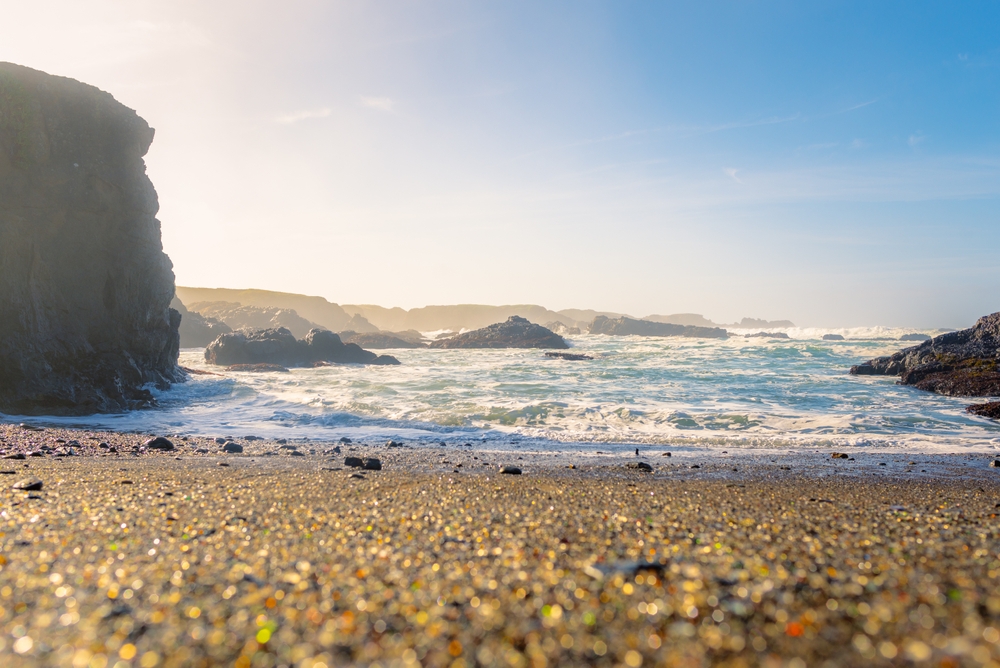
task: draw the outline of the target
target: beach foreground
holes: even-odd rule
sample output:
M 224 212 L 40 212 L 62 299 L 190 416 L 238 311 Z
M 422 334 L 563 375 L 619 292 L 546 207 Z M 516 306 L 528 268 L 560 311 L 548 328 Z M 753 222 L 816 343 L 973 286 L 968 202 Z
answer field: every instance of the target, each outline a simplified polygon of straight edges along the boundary
M 1000 537 L 998 533 L 999 475 L 982 456 L 963 473 L 905 474 L 900 468 L 882 467 L 883 475 L 815 473 L 841 465 L 818 453 L 815 471 L 776 456 L 698 468 L 648 457 L 653 473 L 626 468 L 626 462 L 566 463 L 452 446 L 431 449 L 320 445 L 290 447 L 251 441 L 242 454 L 224 454 L 208 439 L 189 439 L 172 452 L 131 452 L 139 435 L 63 431 L 28 432 L 4 425 L 0 437 L 8 454 L 51 442 L 45 456 L 0 460 L 0 653 L 5 665 L 130 666 L 221 665 L 256 666 L 413 665 L 829 666 L 923 664 L 1000 666 Z M 344 455 L 379 457 L 384 470 L 359 472 L 344 466 Z M 41 490 L 23 491 L 11 487 L 29 476 L 43 481 Z M 522 465 L 523 475 L 499 475 L 500 465 Z M 71 446 L 77 456 L 54 457 Z

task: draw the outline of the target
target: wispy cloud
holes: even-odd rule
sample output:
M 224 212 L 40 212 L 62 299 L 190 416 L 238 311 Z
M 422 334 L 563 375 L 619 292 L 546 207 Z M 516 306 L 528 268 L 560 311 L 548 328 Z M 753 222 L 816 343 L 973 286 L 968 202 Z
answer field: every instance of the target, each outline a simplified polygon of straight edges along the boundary
M 866 107 L 878 101 L 878 97 L 874 99 L 851 106 L 837 112 L 837 114 L 847 113 L 858 109 Z
M 742 180 L 737 177 L 737 172 L 740 170 L 733 168 L 724 168 L 724 171 L 727 175 L 738 183 L 743 183 Z
M 280 124 L 294 124 L 309 119 L 324 118 L 330 116 L 333 111 L 329 108 L 320 108 L 322 109 L 305 110 L 277 117 L 274 121 Z
M 362 95 L 360 98 L 363 105 L 368 107 L 387 112 L 392 111 L 396 103 L 394 100 L 388 97 L 371 97 Z
M 916 134 L 912 134 L 908 139 L 908 144 L 912 147 L 916 146 L 923 142 L 927 138 L 922 134 L 918 133 Z

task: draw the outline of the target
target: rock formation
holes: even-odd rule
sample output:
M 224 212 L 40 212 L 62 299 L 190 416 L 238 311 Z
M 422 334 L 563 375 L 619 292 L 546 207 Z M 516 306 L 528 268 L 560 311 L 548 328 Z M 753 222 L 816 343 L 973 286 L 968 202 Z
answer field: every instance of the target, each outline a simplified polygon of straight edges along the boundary
M 155 132 L 132 110 L 117 102 L 111 95 L 86 84 L 7 63 L 0 63 L 0 411 L 9 413 L 72 414 L 121 411 L 151 404 L 153 396 L 143 387 L 150 383 L 162 388 L 185 377 L 177 367 L 180 315 L 169 307 L 174 291 L 172 264 L 162 250 L 157 195 L 145 172 L 144 158 Z
M 827 341 L 844 341 L 845 337 L 841 335 L 837 334 L 826 334 L 822 336 L 822 340 Z
M 780 332 L 775 333 L 773 332 L 756 332 L 758 333 L 746 334 L 745 333 L 744 338 L 759 338 L 782 339 L 788 339 L 792 338 L 786 333 Z
M 918 333 L 909 333 L 901 336 L 899 340 L 904 342 L 909 341 L 929 341 L 932 337 L 926 334 Z
M 569 347 L 563 338 L 552 331 L 518 316 L 511 316 L 504 322 L 491 325 L 481 329 L 434 341 L 430 344 L 430 348 L 541 348 L 564 349 Z
M 719 328 L 714 328 L 660 323 L 623 317 L 612 319 L 602 316 L 597 316 L 591 324 L 589 330 L 591 334 L 601 334 L 619 336 L 634 335 L 656 337 L 671 337 L 718 338 L 723 339 L 728 337 L 726 330 Z
M 241 330 L 220 336 L 205 349 L 205 358 L 209 363 L 223 366 L 268 364 L 289 367 L 318 366 L 322 363 L 345 363 L 382 365 L 399 364 L 398 360 L 388 355 L 379 356 L 350 343 L 344 344 L 336 333 L 315 329 L 310 331 L 303 340 L 298 340 L 285 328 L 258 330 Z
M 207 318 L 196 312 L 191 312 L 175 297 L 170 306 L 181 314 L 181 322 L 179 330 L 181 348 L 192 348 L 205 347 L 222 334 L 229 333 L 233 331 L 228 325 L 212 318 Z
M 190 305 L 190 310 L 203 316 L 223 323 L 233 331 L 241 329 L 272 329 L 287 328 L 295 337 L 304 338 L 311 329 L 324 329 L 302 317 L 294 310 L 269 307 L 247 306 L 231 302 L 197 302 Z
M 954 396 L 1000 396 L 1000 316 L 1000 312 L 981 318 L 969 329 L 943 334 L 914 347 L 908 348 L 889 356 L 877 358 L 851 368 L 850 373 L 854 375 L 899 375 L 901 383 L 937 393 Z

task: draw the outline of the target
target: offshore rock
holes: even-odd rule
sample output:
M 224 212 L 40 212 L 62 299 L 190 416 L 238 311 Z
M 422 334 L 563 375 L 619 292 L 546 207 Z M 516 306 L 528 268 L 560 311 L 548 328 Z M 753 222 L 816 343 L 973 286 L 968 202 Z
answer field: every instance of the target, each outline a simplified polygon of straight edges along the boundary
M 845 337 L 841 335 L 837 334 L 824 334 L 821 340 L 828 341 L 844 341 Z
M 981 404 L 975 404 L 967 407 L 966 410 L 968 413 L 997 420 L 1000 420 L 1000 400 Z
M 344 344 L 337 334 L 324 330 L 311 330 L 304 339 L 298 340 L 285 328 L 258 330 L 242 330 L 220 336 L 205 349 L 205 360 L 212 364 L 225 366 L 266 364 L 287 367 L 301 367 L 318 365 L 322 363 L 399 364 L 398 360 L 388 355 L 379 356 L 354 344 Z
M 900 337 L 899 341 L 929 341 L 932 337 L 926 334 L 918 333 L 910 333 L 904 335 Z
M 745 334 L 743 338 L 759 338 L 782 339 L 790 339 L 790 337 L 787 333 L 779 332 L 775 333 L 769 332 L 757 332 L 759 333 Z
M 510 316 L 506 322 L 494 324 L 484 328 L 443 339 L 437 339 L 430 344 L 430 348 L 445 348 L 449 349 L 466 348 L 542 348 L 565 349 L 569 347 L 562 337 L 548 329 L 519 316 Z
M 972 328 L 940 335 L 917 346 L 905 349 L 892 355 L 873 359 L 850 368 L 851 375 L 899 375 L 901 384 L 951 396 L 1000 396 L 1000 314 L 994 314 L 982 317 Z
M 612 319 L 605 316 L 596 316 L 589 329 L 590 334 L 601 334 L 619 336 L 633 335 L 655 337 L 669 337 L 716 338 L 723 339 L 728 338 L 727 330 L 720 328 L 672 324 L 633 319 L 623 316 L 616 319 Z
M 0 63 L 0 412 L 23 414 L 80 414 L 121 411 L 151 405 L 154 399 L 144 385 L 151 384 L 163 389 L 186 378 L 177 365 L 181 316 L 169 306 L 175 290 L 172 265 L 162 248 L 156 191 L 145 173 L 144 157 L 155 133 L 136 113 L 96 87 L 8 63 Z
M 180 300 L 175 297 L 171 303 L 171 307 L 178 311 L 181 315 L 181 322 L 179 330 L 181 348 L 192 348 L 205 347 L 222 334 L 233 332 L 231 327 L 224 323 L 213 318 L 203 316 L 196 312 L 189 311 Z

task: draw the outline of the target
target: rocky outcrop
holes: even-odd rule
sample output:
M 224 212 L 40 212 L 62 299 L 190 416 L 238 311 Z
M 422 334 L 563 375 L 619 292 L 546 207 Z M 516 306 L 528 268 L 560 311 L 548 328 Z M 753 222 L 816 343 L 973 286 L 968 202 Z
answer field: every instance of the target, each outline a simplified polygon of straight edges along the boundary
M 155 132 L 132 110 L 117 102 L 111 95 L 86 84 L 7 63 L 0 63 L 0 411 L 8 413 L 79 414 L 120 411 L 150 405 L 154 398 L 144 386 L 150 383 L 162 388 L 185 377 L 177 366 L 180 314 L 169 306 L 175 290 L 172 265 L 162 248 L 156 191 L 145 173 L 144 158 Z
M 724 339 L 728 337 L 726 330 L 719 328 L 680 325 L 632 319 L 624 316 L 616 319 L 611 319 L 604 316 L 597 316 L 591 324 L 589 330 L 591 334 L 601 334 L 619 336 L 625 336 L 632 335 L 654 337 L 677 337 L 710 338 Z
M 1000 420 L 1000 401 L 995 401 L 979 404 L 975 404 L 967 407 L 966 411 L 971 414 L 989 418 L 996 420 Z
M 792 321 L 784 320 L 769 321 L 762 319 L 743 317 L 740 322 L 732 324 L 732 328 L 753 329 L 782 328 L 790 328 L 795 326 Z
M 353 343 L 364 348 L 375 349 L 411 349 L 428 347 L 420 338 L 415 340 L 410 336 L 405 337 L 389 332 L 361 333 L 350 331 L 340 333 L 341 339 L 346 343 Z
M 552 321 L 544 324 L 544 327 L 562 336 L 577 336 L 582 333 L 580 328 L 575 326 L 568 326 L 558 321 Z
M 926 334 L 918 333 L 911 333 L 903 335 L 898 339 L 901 341 L 907 342 L 910 341 L 927 341 L 932 339 L 932 337 Z
M 563 338 L 550 330 L 518 316 L 511 316 L 504 322 L 491 325 L 481 329 L 434 341 L 430 344 L 430 348 L 540 348 L 565 349 L 569 347 Z
M 358 313 L 355 313 L 350 319 L 345 327 L 345 331 L 351 331 L 360 334 L 366 334 L 380 332 L 379 328 L 371 324 L 365 317 Z
M 233 331 L 228 325 L 212 318 L 207 318 L 195 312 L 190 311 L 175 297 L 170 306 L 181 314 L 181 322 L 179 330 L 181 348 L 194 348 L 205 347 L 222 334 L 229 333 Z
M 190 310 L 204 317 L 225 323 L 232 331 L 240 329 L 288 329 L 296 338 L 304 338 L 311 329 L 322 329 L 315 324 L 299 316 L 295 310 L 270 307 L 248 306 L 231 302 L 197 302 L 190 305 Z
M 982 318 L 971 328 L 938 336 L 917 346 L 905 349 L 890 356 L 876 358 L 851 368 L 850 373 L 854 375 L 883 375 L 900 376 L 900 383 L 951 396 L 1000 396 L 1000 312 Z
M 325 328 L 335 332 L 351 329 L 347 325 L 351 316 L 338 305 L 320 297 L 253 289 L 197 288 L 178 286 L 175 291 L 179 299 L 189 305 L 201 302 L 224 302 L 237 303 L 241 305 L 290 310 L 296 311 L 297 315 L 315 324 L 320 328 Z
M 285 328 L 258 330 L 242 330 L 220 336 L 205 349 L 205 360 L 212 364 L 230 367 L 237 365 L 279 365 L 283 367 L 295 367 L 314 366 L 324 363 L 353 364 L 373 364 L 378 365 L 399 364 L 398 360 L 388 355 L 379 356 L 350 343 L 344 344 L 337 334 L 324 330 L 312 329 L 303 340 L 298 340 Z
M 844 341 L 845 337 L 841 335 L 837 334 L 826 334 L 822 336 L 822 340 L 827 341 Z

